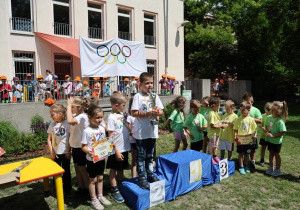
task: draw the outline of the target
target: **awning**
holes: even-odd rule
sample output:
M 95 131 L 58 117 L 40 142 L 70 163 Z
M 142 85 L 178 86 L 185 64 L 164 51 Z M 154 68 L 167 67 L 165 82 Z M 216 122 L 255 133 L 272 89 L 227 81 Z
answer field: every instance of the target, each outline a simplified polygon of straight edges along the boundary
M 34 32 L 36 36 L 37 36 L 48 42 L 65 51 L 69 53 L 78 58 L 80 58 L 79 49 L 79 40 L 77 39 L 62 37 L 52 35 L 36 32 Z

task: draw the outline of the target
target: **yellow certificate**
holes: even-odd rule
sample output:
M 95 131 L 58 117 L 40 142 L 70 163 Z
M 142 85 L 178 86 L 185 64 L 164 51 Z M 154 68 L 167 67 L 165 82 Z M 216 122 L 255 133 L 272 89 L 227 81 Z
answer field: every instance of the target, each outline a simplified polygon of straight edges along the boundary
M 103 139 L 92 144 L 92 153 L 94 154 L 93 158 L 93 162 L 95 163 L 99 161 L 104 159 L 109 156 L 115 154 L 115 152 L 113 148 L 114 138 L 112 137 L 108 137 L 110 138 Z
M 237 144 L 242 145 L 246 145 L 254 143 L 253 142 L 252 135 L 248 135 L 246 136 L 238 136 L 238 139 Z

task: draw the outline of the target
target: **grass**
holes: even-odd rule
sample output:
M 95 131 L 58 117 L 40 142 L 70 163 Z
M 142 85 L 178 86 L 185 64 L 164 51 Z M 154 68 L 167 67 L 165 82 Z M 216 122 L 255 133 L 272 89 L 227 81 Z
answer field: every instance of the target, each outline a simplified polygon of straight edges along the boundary
M 299 164 L 300 132 L 300 105 L 289 105 L 289 112 L 290 116 L 286 124 L 288 132 L 284 138 L 281 154 L 282 158 L 282 165 L 281 169 L 284 175 L 277 178 L 266 176 L 265 171 L 268 166 L 263 167 L 257 166 L 257 170 L 249 174 L 242 176 L 237 171 L 234 175 L 219 183 L 203 187 L 203 188 L 178 197 L 173 201 L 164 203 L 154 207 L 151 209 L 250 209 L 299 209 L 300 205 L 299 201 L 300 195 L 300 183 L 294 182 L 300 174 Z M 51 189 L 51 197 L 44 198 L 42 181 L 38 181 L 0 191 L 0 203 L 1 209 L 56 209 L 56 199 L 54 195 L 53 189 Z M 90 209 L 89 196 L 87 195 L 83 197 L 77 197 L 65 198 L 66 209 Z M 157 141 L 157 155 L 171 152 L 174 146 L 173 138 L 171 134 L 162 135 Z M 130 209 L 126 204 L 116 204 L 108 196 L 109 189 L 108 172 L 106 169 L 104 180 L 104 195 L 111 200 L 113 204 L 105 209 Z M 74 169 L 72 166 L 73 187 L 75 191 L 76 180 Z M 264 102 L 254 104 L 262 110 Z M 130 170 L 125 171 L 125 178 L 130 178 Z M 256 154 L 256 161 L 260 159 L 259 148 Z M 233 152 L 233 159 L 237 159 L 237 153 Z M 268 153 L 265 159 L 268 160 Z

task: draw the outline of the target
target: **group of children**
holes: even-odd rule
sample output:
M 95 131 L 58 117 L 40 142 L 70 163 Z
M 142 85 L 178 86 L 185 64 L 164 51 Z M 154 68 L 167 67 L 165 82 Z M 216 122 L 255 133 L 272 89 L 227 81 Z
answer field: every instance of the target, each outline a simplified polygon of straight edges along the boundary
M 154 182 L 159 180 L 153 173 L 153 156 L 156 140 L 158 137 L 158 125 L 152 124 L 150 119 L 163 114 L 163 106 L 158 96 L 155 97 L 155 103 L 149 94 L 149 90 L 153 89 L 153 78 L 151 74 L 143 72 L 140 76 L 140 83 L 141 91 L 137 93 L 134 97 L 130 99 L 129 113 L 125 114 L 126 97 L 120 92 L 115 92 L 111 95 L 110 99 L 112 110 L 108 117 L 107 122 L 103 121 L 103 112 L 99 105 L 99 100 L 94 97 L 89 98 L 77 97 L 70 97 L 67 102 L 67 108 L 60 104 L 53 104 L 50 108 L 50 113 L 53 120 L 49 127 L 47 140 L 52 159 L 60 165 L 66 171 L 63 175 L 63 182 L 65 194 L 70 196 L 71 192 L 71 187 L 70 158 L 72 154 L 74 164 L 79 187 L 78 188 L 78 193 L 85 192 L 88 188 L 91 199 L 91 204 L 94 209 L 104 209 L 103 205 L 108 205 L 112 204 L 103 195 L 103 176 L 105 167 L 110 170 L 109 175 L 109 179 L 111 187 L 111 196 L 116 202 L 121 203 L 125 201 L 119 191 L 118 183 L 123 181 L 124 173 L 124 169 L 128 169 L 128 156 L 130 150 L 132 157 L 132 177 L 136 177 L 136 170 L 138 177 L 138 185 L 144 189 L 149 188 L 148 182 Z M 115 139 L 113 146 L 115 153 L 107 158 L 106 165 L 104 159 L 95 163 L 91 160 L 94 155 L 92 151 L 92 144 L 105 138 L 107 134 Z
M 217 155 L 220 140 L 221 159 L 225 158 L 225 151 L 228 151 L 228 160 L 231 160 L 235 142 L 237 148 L 239 167 L 239 172 L 242 174 L 250 173 L 250 166 L 255 167 L 255 152 L 258 147 L 258 143 L 257 139 L 260 139 L 261 151 L 261 157 L 260 164 L 264 167 L 264 157 L 266 148 L 268 147 L 269 153 L 269 163 L 270 167 L 267 169 L 266 174 L 274 176 L 278 176 L 282 175 L 280 170 L 281 164 L 281 159 L 280 154 L 283 136 L 286 132 L 285 121 L 288 116 L 288 110 L 286 102 L 275 101 L 266 103 L 265 108 L 265 114 L 261 115 L 260 110 L 253 106 L 254 101 L 252 93 L 246 92 L 242 98 L 243 102 L 239 106 L 238 114 L 235 114 L 235 105 L 233 101 L 229 100 L 225 102 L 225 107 L 226 113 L 222 115 L 218 113 L 220 106 L 220 99 L 216 97 L 204 97 L 201 102 L 197 100 L 190 100 L 190 112 L 186 118 L 184 116 L 185 98 L 178 96 L 171 103 L 175 108 L 167 122 L 167 126 L 171 132 L 174 132 L 175 144 L 173 152 L 178 152 L 181 140 L 183 145 L 183 151 L 188 147 L 187 138 L 189 138 L 191 143 L 190 148 L 199 151 L 207 152 L 213 155 L 212 161 L 214 165 L 220 161 Z

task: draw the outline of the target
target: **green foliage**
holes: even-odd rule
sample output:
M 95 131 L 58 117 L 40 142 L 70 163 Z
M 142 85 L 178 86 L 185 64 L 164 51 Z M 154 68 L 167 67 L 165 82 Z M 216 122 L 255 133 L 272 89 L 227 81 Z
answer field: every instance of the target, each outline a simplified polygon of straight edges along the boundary
M 0 121 L 0 145 L 3 145 L 4 142 L 14 138 L 17 136 L 19 136 L 19 133 L 17 129 L 9 122 L 4 121 Z
M 167 121 L 169 117 L 173 111 L 174 110 L 174 106 L 169 103 L 167 103 L 166 106 L 165 105 L 163 112 L 164 110 L 164 114 L 161 117 L 160 115 L 159 122 L 159 128 L 163 130 L 168 130 L 167 127 Z
M 43 123 L 44 122 L 44 118 L 41 116 L 37 114 L 31 118 L 31 122 L 30 127 L 33 132 L 35 131 L 36 127 L 39 123 Z

